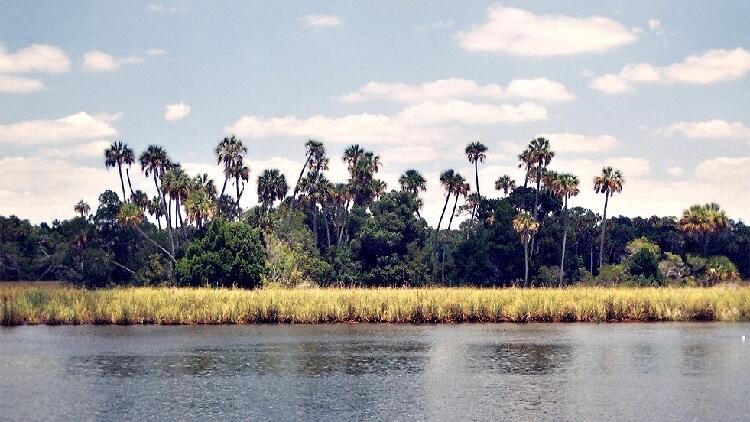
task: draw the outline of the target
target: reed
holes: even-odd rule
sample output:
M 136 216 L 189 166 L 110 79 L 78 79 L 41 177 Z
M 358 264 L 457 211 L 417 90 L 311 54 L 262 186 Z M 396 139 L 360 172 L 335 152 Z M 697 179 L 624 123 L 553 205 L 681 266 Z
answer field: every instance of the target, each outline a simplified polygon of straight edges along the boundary
M 394 323 L 519 322 L 607 322 L 632 321 L 750 321 L 750 286 L 724 286 L 708 288 L 631 288 L 577 287 L 551 289 L 410 288 L 347 289 L 325 288 L 299 289 L 268 288 L 253 290 L 201 288 L 122 288 L 89 290 L 58 285 L 0 284 L 0 325 L 34 324 L 215 324 L 373 322 Z

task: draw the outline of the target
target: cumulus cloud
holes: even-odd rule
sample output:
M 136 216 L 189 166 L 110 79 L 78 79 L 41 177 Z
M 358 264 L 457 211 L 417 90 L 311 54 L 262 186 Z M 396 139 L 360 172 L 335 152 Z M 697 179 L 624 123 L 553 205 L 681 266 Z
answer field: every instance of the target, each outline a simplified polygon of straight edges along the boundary
M 33 44 L 29 46 L 18 50 L 14 53 L 9 53 L 0 43 L 0 73 L 26 73 L 30 72 L 53 73 L 61 73 L 68 72 L 71 66 L 71 62 L 63 51 L 58 47 L 47 44 Z
M 342 25 L 342 21 L 338 16 L 329 14 L 330 15 L 321 15 L 313 14 L 311 15 L 307 15 L 299 19 L 306 27 L 321 28 L 330 28 L 337 27 Z
M 148 5 L 147 9 L 153 13 L 164 14 L 168 14 L 168 15 L 180 13 L 185 11 L 185 9 L 181 7 L 168 6 L 161 4 L 156 3 Z
M 133 56 L 120 58 L 115 57 L 107 53 L 97 50 L 84 53 L 83 60 L 83 69 L 92 72 L 98 72 L 113 71 L 123 67 L 121 65 L 142 63 L 144 59 L 140 57 Z
M 392 115 L 365 113 L 334 117 L 320 115 L 304 118 L 294 116 L 276 117 L 244 116 L 225 129 L 227 132 L 250 138 L 299 137 L 318 137 L 334 143 L 346 143 L 357 142 L 377 144 L 389 144 L 434 142 L 455 137 L 458 131 L 453 125 L 481 125 L 503 123 L 516 123 L 546 119 L 546 108 L 532 103 L 523 103 L 519 105 L 508 105 L 480 104 L 457 100 L 445 102 L 428 102 L 413 104 Z
M 78 200 L 83 199 L 96 208 L 98 194 L 107 189 L 114 189 L 119 186 L 118 172 L 107 172 L 103 167 L 87 167 L 67 160 L 45 157 L 0 157 L 0 166 L 3 170 L 3 185 L 0 189 L 0 215 L 17 215 L 22 218 L 27 218 L 34 222 L 49 221 L 56 218 L 69 218 L 74 216 L 73 206 Z
M 632 90 L 636 83 L 653 83 L 672 84 L 677 83 L 700 84 L 711 84 L 716 82 L 740 79 L 750 70 L 750 52 L 742 48 L 732 50 L 717 49 L 708 51 L 700 55 L 689 56 L 681 62 L 662 67 L 658 67 L 648 63 L 633 63 L 625 65 L 619 73 L 615 74 L 611 73 L 597 77 L 590 83 L 590 87 L 612 95 Z
M 111 137 L 119 133 L 111 124 L 118 119 L 120 115 L 108 115 L 104 114 L 92 115 L 86 112 L 81 112 L 53 120 L 30 120 L 0 125 L 0 144 L 33 145 L 52 144 L 64 141 L 77 141 Z
M 44 89 L 44 85 L 41 81 L 22 77 L 8 76 L 0 75 L 0 93 L 28 93 L 38 91 Z
M 475 81 L 457 78 L 432 81 L 418 85 L 413 85 L 401 83 L 389 83 L 372 81 L 362 86 L 353 92 L 339 97 L 340 101 L 347 103 L 353 103 L 377 100 L 385 100 L 395 102 L 407 103 L 453 99 L 474 98 L 497 100 L 512 98 L 520 98 L 550 102 L 569 101 L 575 98 L 565 85 L 545 78 L 527 79 L 519 79 L 513 80 L 505 87 L 495 84 L 481 85 Z
M 673 166 L 668 168 L 667 167 L 667 172 L 670 176 L 674 176 L 675 177 L 680 176 L 684 174 L 684 170 L 682 167 L 678 166 Z
M 165 107 L 165 111 L 164 116 L 167 121 L 176 121 L 182 119 L 190 114 L 190 106 L 182 102 L 179 103 L 169 104 Z
M 72 159 L 101 158 L 103 155 L 103 151 L 110 146 L 111 141 L 99 140 L 98 141 L 88 142 L 83 144 L 58 147 L 42 148 L 38 150 L 38 155 L 42 157 Z
M 742 122 L 729 122 L 725 120 L 717 119 L 693 122 L 677 122 L 664 129 L 657 131 L 668 136 L 683 136 L 687 138 L 698 139 L 750 139 L 750 127 L 745 126 Z
M 615 147 L 617 143 L 616 139 L 613 135 L 590 136 L 581 134 L 567 133 L 554 133 L 546 134 L 538 135 L 550 139 L 551 147 L 554 151 L 563 152 L 601 152 L 609 150 Z
M 604 51 L 634 42 L 637 38 L 636 32 L 611 19 L 597 16 L 583 18 L 560 15 L 537 15 L 522 9 L 493 6 L 488 9 L 488 21 L 456 34 L 456 39 L 463 48 L 470 51 L 491 52 L 500 52 L 521 56 L 559 56 Z

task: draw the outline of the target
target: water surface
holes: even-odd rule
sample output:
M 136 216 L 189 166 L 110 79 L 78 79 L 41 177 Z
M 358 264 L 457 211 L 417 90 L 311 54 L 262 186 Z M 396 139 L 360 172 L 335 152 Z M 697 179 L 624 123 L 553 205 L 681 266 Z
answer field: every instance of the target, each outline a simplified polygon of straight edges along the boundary
M 526 420 L 747 420 L 750 416 L 750 341 L 743 343 L 740 336 L 750 337 L 750 324 L 710 323 L 674 323 L 666 324 L 391 325 L 343 324 L 338 325 L 186 326 L 29 326 L 0 328 L 0 420 L 240 419 L 256 420 L 492 420 L 512 418 Z

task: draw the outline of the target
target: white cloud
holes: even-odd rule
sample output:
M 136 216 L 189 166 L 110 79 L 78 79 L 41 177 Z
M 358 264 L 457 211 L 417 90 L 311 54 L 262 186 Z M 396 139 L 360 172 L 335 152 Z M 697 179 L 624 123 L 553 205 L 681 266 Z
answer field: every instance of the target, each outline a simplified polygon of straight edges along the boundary
M 0 44 L 0 73 L 24 73 L 31 72 L 54 73 L 61 73 L 69 71 L 71 63 L 65 53 L 58 47 L 46 44 L 33 44 L 27 47 L 20 49 L 14 53 L 8 53 L 2 44 Z
M 144 62 L 144 58 L 133 56 L 119 58 L 98 50 L 94 50 L 84 54 L 83 59 L 83 69 L 87 71 L 94 72 L 114 71 L 126 64 L 135 64 Z
M 81 112 L 53 120 L 31 120 L 2 125 L 0 125 L 0 144 L 36 145 L 43 144 L 52 144 L 61 141 L 77 141 L 89 139 L 105 138 L 113 136 L 119 132 L 110 124 L 118 119 L 120 115 L 92 115 L 86 112 Z
M 186 11 L 181 7 L 170 6 L 166 6 L 162 4 L 150 4 L 147 8 L 150 12 L 161 14 L 174 14 Z
M 87 167 L 66 160 L 44 157 L 7 157 L 0 159 L 3 177 L 3 186 L 0 190 L 0 215 L 17 215 L 22 218 L 27 218 L 34 222 L 49 221 L 56 218 L 69 218 L 74 216 L 73 205 L 82 198 L 96 210 L 98 195 L 107 188 L 119 192 L 119 180 L 116 172 L 107 172 L 104 167 Z
M 169 104 L 165 107 L 165 112 L 164 116 L 167 121 L 176 121 L 181 119 L 189 115 L 191 110 L 190 106 L 182 102 L 179 103 Z
M 546 108 L 536 104 L 525 102 L 517 106 L 508 104 L 497 105 L 491 104 L 472 103 L 461 100 L 451 100 L 443 103 L 426 102 L 410 105 L 397 114 L 396 118 L 405 122 L 412 122 L 418 125 L 433 125 L 445 123 L 456 123 L 469 125 L 482 124 L 515 123 L 543 120 L 547 118 Z
M 341 26 L 342 22 L 338 16 L 334 15 L 307 15 L 299 19 L 299 21 L 303 22 L 306 27 L 325 28 L 331 28 Z
M 0 93 L 28 93 L 38 91 L 44 89 L 44 84 L 38 80 L 12 76 L 5 76 L 0 74 Z
M 477 104 L 459 100 L 453 100 L 445 102 L 425 102 L 410 105 L 394 115 L 376 114 L 365 113 L 340 117 L 330 117 L 319 115 L 306 118 L 299 118 L 295 116 L 275 117 L 243 116 L 225 130 L 229 133 L 233 133 L 239 136 L 254 138 L 289 137 L 314 137 L 337 143 L 347 143 L 358 142 L 379 144 L 430 143 L 455 137 L 458 130 L 450 124 L 467 125 L 528 122 L 546 119 L 547 115 L 544 107 L 531 103 L 512 105 Z
M 745 126 L 742 122 L 730 122 L 719 119 L 713 119 L 713 120 L 693 122 L 677 122 L 664 129 L 657 131 L 668 136 L 682 136 L 694 139 L 750 139 L 750 127 Z
M 745 156 L 743 157 L 718 157 L 706 160 L 700 163 L 696 169 L 696 174 L 699 178 L 704 180 L 729 184 L 738 184 L 737 181 L 744 181 L 750 179 L 750 157 Z
M 613 135 L 588 136 L 580 134 L 568 133 L 557 133 L 555 134 L 541 134 L 540 136 L 549 139 L 553 150 L 557 152 L 600 152 L 609 150 L 615 147 L 617 143 L 616 139 Z
M 596 16 L 583 18 L 559 15 L 537 15 L 521 9 L 493 6 L 488 9 L 488 21 L 480 25 L 473 26 L 470 30 L 456 33 L 456 37 L 462 47 L 468 51 L 501 52 L 522 56 L 557 56 L 606 51 L 612 48 L 634 42 L 637 38 L 635 32 L 608 18 Z
M 146 51 L 146 55 L 150 56 L 151 57 L 159 57 L 163 56 L 167 54 L 167 50 L 160 48 L 151 48 Z
M 684 174 L 684 170 L 682 167 L 678 166 L 674 166 L 667 168 L 667 173 L 670 175 L 675 177 L 680 176 Z
M 650 30 L 657 33 L 661 33 L 662 28 L 662 24 L 660 20 L 652 18 L 648 20 L 648 26 Z
M 86 158 L 103 158 L 104 150 L 110 146 L 111 142 L 104 140 L 100 140 L 77 145 L 72 145 L 59 147 L 45 148 L 39 149 L 38 152 L 39 156 L 53 158 L 77 159 Z
M 340 101 L 347 103 L 353 103 L 377 100 L 384 100 L 407 103 L 466 98 L 482 98 L 496 100 L 511 98 L 522 98 L 543 101 L 568 101 L 576 98 L 563 84 L 545 78 L 529 79 L 518 79 L 510 81 L 507 87 L 494 84 L 481 85 L 472 80 L 456 78 L 451 78 L 415 85 L 400 83 L 370 82 L 360 87 L 354 92 L 339 97 Z
M 681 62 L 662 67 L 658 67 L 647 63 L 633 63 L 625 65 L 619 74 L 605 74 L 595 79 L 590 83 L 590 87 L 612 95 L 632 90 L 634 83 L 654 83 L 671 84 L 675 83 L 708 84 L 723 81 L 741 79 L 750 69 L 750 52 L 742 48 L 731 50 L 710 50 L 699 56 L 690 56 Z

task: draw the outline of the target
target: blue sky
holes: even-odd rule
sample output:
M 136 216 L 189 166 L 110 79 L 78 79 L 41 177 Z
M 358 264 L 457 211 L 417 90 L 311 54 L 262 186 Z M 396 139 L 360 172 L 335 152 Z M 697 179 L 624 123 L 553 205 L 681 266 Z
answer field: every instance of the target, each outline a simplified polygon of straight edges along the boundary
M 567 2 L 283 2 L 111 2 L 0 2 L 0 215 L 17 214 L 36 222 L 73 216 L 72 205 L 81 197 L 94 204 L 99 191 L 119 186 L 116 172 L 104 168 L 101 150 L 109 141 L 123 140 L 139 151 L 151 143 L 161 144 L 191 172 L 207 172 L 220 179 L 211 148 L 227 133 L 236 133 L 249 145 L 251 170 L 256 177 L 264 168 L 278 167 L 292 180 L 303 160 L 303 143 L 309 136 L 325 141 L 332 158 L 331 179 L 344 181 L 346 171 L 338 158 L 345 145 L 357 142 L 380 153 L 384 162 L 382 177 L 395 189 L 398 175 L 407 168 L 419 168 L 429 179 L 424 215 L 435 220 L 442 200 L 436 177 L 442 169 L 454 168 L 471 177 L 471 168 L 462 155 L 463 145 L 477 138 L 491 149 L 482 167 L 480 188 L 491 196 L 493 180 L 503 173 L 522 180 L 514 158 L 532 136 L 548 135 L 557 154 L 551 168 L 579 175 L 583 192 L 571 203 L 600 209 L 602 200 L 591 191 L 591 180 L 605 163 L 621 168 L 627 181 L 623 192 L 611 203 L 614 215 L 674 215 L 694 202 L 719 201 L 735 219 L 750 217 L 744 183 L 750 175 L 750 81 L 750 32 L 746 31 L 750 2 Z M 145 190 L 151 188 L 147 179 L 136 177 L 134 183 Z M 255 204 L 254 195 L 245 195 L 243 206 Z

